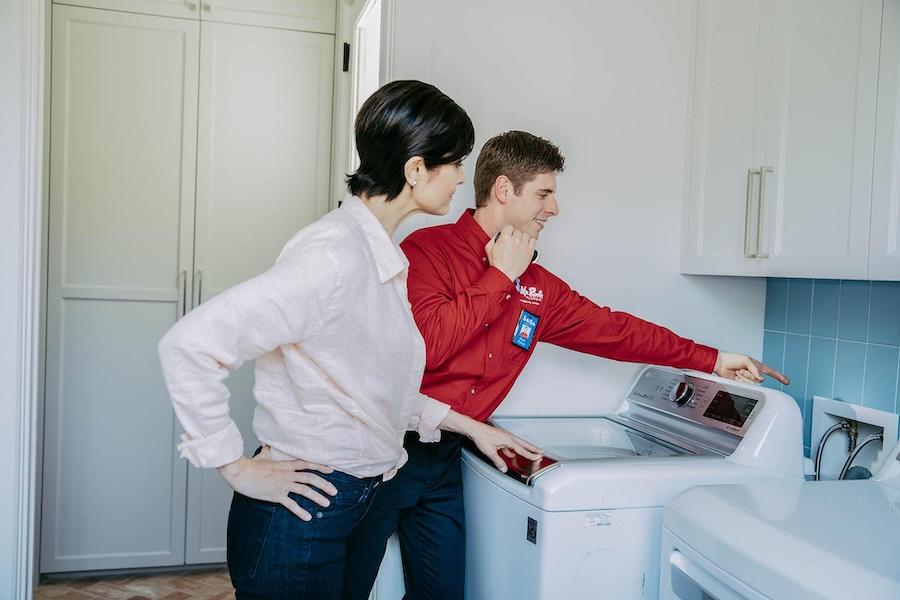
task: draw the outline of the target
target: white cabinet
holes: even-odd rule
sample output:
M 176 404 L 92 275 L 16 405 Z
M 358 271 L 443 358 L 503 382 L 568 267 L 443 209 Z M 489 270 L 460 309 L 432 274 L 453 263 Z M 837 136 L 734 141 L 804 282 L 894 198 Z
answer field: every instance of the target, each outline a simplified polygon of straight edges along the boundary
M 198 0 L 201 8 L 200 18 L 205 21 L 244 24 L 333 34 L 335 32 L 336 8 L 334 0 Z
M 57 5 L 53 6 L 45 452 L 42 516 L 41 572 L 164 566 L 224 561 L 225 524 L 231 493 L 216 471 L 193 469 L 175 451 L 180 434 L 161 376 L 156 349 L 159 338 L 183 313 L 215 293 L 270 267 L 287 238 L 328 210 L 334 36 L 330 35 Z M 252 365 L 246 365 L 230 379 L 232 412 L 252 452 Z
M 330 178 L 333 36 L 215 23 L 202 23 L 201 45 L 195 249 L 194 304 L 198 304 L 227 288 L 255 276 L 273 264 L 283 245 L 297 230 L 328 211 Z M 230 489 L 215 469 L 188 468 L 187 562 L 225 562 L 225 523 L 231 499 Z M 246 364 L 227 381 L 231 393 L 232 414 L 244 434 L 248 456 L 257 446 L 251 429 L 253 364 Z
M 182 241 L 193 236 L 197 86 L 198 24 L 190 21 L 58 6 L 53 11 L 53 34 L 50 165 L 50 208 L 44 473 L 41 566 L 44 572 L 114 567 L 140 567 L 182 564 L 184 556 L 186 466 L 173 449 L 180 436 L 155 357 L 155 344 L 182 312 L 187 274 L 192 272 L 193 249 Z
M 199 19 L 199 0 L 61 0 L 54 0 L 54 4 L 61 4 L 94 8 L 117 11 L 160 16 L 176 17 L 195 20 Z
M 746 275 L 760 275 L 759 261 L 749 257 L 755 250 L 757 194 L 750 171 L 762 164 L 765 154 L 765 140 L 759 136 L 759 123 L 764 122 L 765 88 L 761 80 L 767 64 L 765 52 L 770 46 L 762 43 L 770 24 L 772 0 L 717 0 L 700 2 L 697 18 L 688 201 L 684 221 L 682 271 L 688 273 Z
M 694 84 L 690 181 L 685 213 L 682 270 L 687 273 L 777 276 L 867 278 L 878 66 L 882 8 L 881 0 L 760 0 L 756 2 L 706 0 L 699 4 Z
M 769 256 L 761 260 L 763 275 L 866 279 L 872 185 L 877 78 L 882 7 L 881 0 L 793 0 L 775 3 L 774 34 L 768 109 L 766 168 L 772 169 L 762 190 L 761 254 Z
M 879 75 L 878 98 L 878 112 L 876 122 L 876 148 L 874 169 L 871 238 L 869 261 L 869 278 L 876 280 L 900 280 L 900 0 L 889 0 L 885 5 L 882 29 L 882 43 Z
M 204 21 L 241 24 L 335 34 L 336 11 L 335 0 L 55 0 L 55 3 L 151 15 L 175 17 Z

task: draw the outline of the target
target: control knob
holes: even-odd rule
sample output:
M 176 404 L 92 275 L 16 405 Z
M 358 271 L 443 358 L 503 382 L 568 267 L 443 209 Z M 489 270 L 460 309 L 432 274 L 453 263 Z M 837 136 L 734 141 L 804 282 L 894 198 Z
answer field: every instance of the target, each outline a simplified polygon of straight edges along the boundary
M 693 397 L 694 389 L 693 384 L 684 381 L 679 383 L 675 390 L 671 401 L 678 406 L 683 406 Z

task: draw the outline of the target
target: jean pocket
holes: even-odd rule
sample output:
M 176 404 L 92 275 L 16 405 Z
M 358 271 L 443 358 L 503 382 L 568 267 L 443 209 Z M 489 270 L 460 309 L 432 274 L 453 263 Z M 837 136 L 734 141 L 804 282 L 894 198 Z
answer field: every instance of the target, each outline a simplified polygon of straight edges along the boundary
M 337 495 L 331 496 L 316 487 L 310 486 L 318 491 L 329 500 L 329 506 L 323 507 L 306 497 L 295 493 L 289 493 L 290 497 L 315 518 L 331 518 L 343 516 L 356 510 L 361 510 L 365 508 L 367 499 L 371 494 L 371 486 L 368 480 L 362 480 L 337 471 L 329 474 L 316 473 L 334 485 L 337 490 Z
M 235 492 L 228 517 L 226 554 L 230 576 L 236 580 L 252 580 L 255 576 L 276 509 L 276 504 L 250 498 Z

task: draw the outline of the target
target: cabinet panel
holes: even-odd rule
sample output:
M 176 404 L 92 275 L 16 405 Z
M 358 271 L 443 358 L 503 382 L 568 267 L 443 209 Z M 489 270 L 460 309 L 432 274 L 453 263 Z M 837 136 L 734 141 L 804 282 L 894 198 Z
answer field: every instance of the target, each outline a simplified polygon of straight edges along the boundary
M 900 280 L 900 0 L 891 0 L 885 3 L 882 30 L 882 43 L 879 74 L 878 105 L 873 193 L 871 240 L 869 260 L 869 280 Z
M 197 0 L 201 3 L 202 11 L 201 18 L 205 21 L 253 25 L 331 34 L 335 33 L 336 7 L 335 0 Z
M 124 12 L 216 22 L 240 24 L 334 34 L 336 22 L 336 0 L 54 0 L 54 4 L 78 6 Z
M 203 22 L 202 31 L 197 203 L 195 303 L 202 302 L 223 290 L 269 269 L 289 237 L 328 211 L 332 97 L 333 36 Z M 189 468 L 187 561 L 192 562 L 218 562 L 224 560 L 225 527 L 231 492 L 216 471 Z M 258 446 L 250 424 L 254 402 L 252 394 L 252 365 L 246 365 L 228 378 L 233 417 L 243 433 L 248 454 Z
M 881 0 L 793 0 L 776 4 L 767 159 L 766 166 L 774 168 L 764 187 L 762 246 L 768 249 L 769 258 L 762 263 L 764 275 L 779 276 L 866 278 L 881 8 Z
M 173 450 L 179 433 L 160 372 L 152 367 L 157 362 L 156 343 L 174 320 L 175 311 L 171 303 L 86 299 L 63 299 L 52 322 L 54 347 L 49 360 L 47 428 L 45 462 L 43 572 L 177 565 L 183 563 L 186 466 Z
M 175 449 L 179 433 L 158 366 L 155 343 L 176 319 L 189 292 L 186 274 L 192 271 L 192 247 L 179 242 L 193 230 L 197 78 L 200 26 L 195 22 L 56 5 L 53 9 L 49 264 L 48 282 L 45 451 L 41 571 L 46 572 L 168 565 L 183 563 L 186 469 Z
M 692 137 L 687 211 L 684 230 L 682 272 L 711 274 L 754 275 L 759 273 L 759 261 L 745 257 L 748 247 L 755 248 L 756 230 L 756 189 L 758 178 L 748 178 L 748 170 L 761 163 L 765 148 L 765 130 L 760 128 L 765 109 L 766 95 L 758 80 L 766 65 L 761 50 L 771 14 L 771 2 L 734 0 L 726 2 L 709 0 L 698 4 L 693 93 Z
M 200 7 L 199 0 L 61 0 L 54 0 L 54 4 L 78 6 L 124 12 L 138 13 L 149 15 L 176 17 L 196 20 L 199 19 Z

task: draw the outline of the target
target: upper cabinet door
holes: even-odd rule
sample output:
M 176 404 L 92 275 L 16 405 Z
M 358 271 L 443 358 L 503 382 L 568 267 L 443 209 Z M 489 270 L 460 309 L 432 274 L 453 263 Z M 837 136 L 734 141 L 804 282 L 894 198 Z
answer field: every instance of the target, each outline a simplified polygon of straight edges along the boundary
M 200 0 L 54 0 L 54 4 L 62 4 L 95 8 L 124 12 L 128 12 L 152 15 L 184 18 L 198 20 L 200 12 Z
M 875 161 L 874 169 L 871 241 L 869 260 L 869 280 L 900 280 L 900 1 L 892 0 L 885 3 L 882 30 L 882 45 L 879 74 Z
M 882 11 L 881 0 L 788 0 L 775 3 L 775 9 L 766 160 L 762 165 L 761 216 L 761 238 L 763 275 L 775 276 L 867 278 L 878 60 Z
M 756 219 L 759 176 L 749 172 L 760 165 L 765 151 L 765 115 L 766 89 L 762 77 L 767 65 L 767 34 L 770 30 L 771 0 L 704 0 L 699 3 L 697 17 L 688 197 L 684 216 L 682 273 L 742 275 L 759 275 L 759 261 L 754 259 L 758 226 Z
M 216 22 L 242 24 L 334 34 L 336 18 L 336 0 L 54 0 L 54 3 L 152 15 L 175 17 Z
M 204 21 L 253 25 L 331 34 L 335 34 L 336 0 L 199 0 Z
M 204 302 L 221 291 L 264 272 L 273 265 L 282 247 L 296 232 L 329 210 L 334 36 L 276 29 L 202 22 L 201 27 L 201 50 L 194 291 L 194 305 Z M 187 531 L 187 563 L 222 562 L 225 558 L 225 523 L 232 491 L 215 471 L 190 468 Z M 255 403 L 252 392 L 252 365 L 245 365 L 226 381 L 231 392 L 231 413 L 243 434 L 248 454 L 257 446 L 250 424 Z
M 186 465 L 175 450 L 180 434 L 159 367 L 156 345 L 181 314 L 190 295 L 188 274 L 192 272 L 199 22 L 57 5 L 53 7 L 52 88 L 51 104 L 46 387 L 41 572 L 51 572 L 180 565 L 184 557 Z

